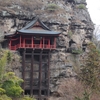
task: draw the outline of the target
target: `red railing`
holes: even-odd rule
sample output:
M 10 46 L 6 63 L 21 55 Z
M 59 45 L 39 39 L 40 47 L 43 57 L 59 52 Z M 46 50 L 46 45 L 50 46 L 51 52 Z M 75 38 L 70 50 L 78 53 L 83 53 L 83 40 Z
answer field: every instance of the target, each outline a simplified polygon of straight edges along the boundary
M 44 44 L 32 44 L 34 45 L 30 44 L 18 44 L 14 46 L 10 46 L 8 47 L 12 50 L 15 50 L 19 48 L 30 48 L 43 49 L 55 49 L 56 48 L 55 45 L 50 45 L 46 44 L 42 45 Z
M 38 44 L 33 44 L 33 48 L 42 48 L 42 45 Z

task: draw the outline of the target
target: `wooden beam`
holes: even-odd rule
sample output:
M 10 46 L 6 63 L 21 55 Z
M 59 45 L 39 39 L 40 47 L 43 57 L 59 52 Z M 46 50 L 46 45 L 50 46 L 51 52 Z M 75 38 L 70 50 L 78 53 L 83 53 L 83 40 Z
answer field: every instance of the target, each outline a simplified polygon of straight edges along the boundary
M 31 55 L 31 53 L 25 53 L 25 55 Z M 40 53 L 36 53 L 33 55 L 40 55 Z M 47 56 L 49 54 L 41 54 Z

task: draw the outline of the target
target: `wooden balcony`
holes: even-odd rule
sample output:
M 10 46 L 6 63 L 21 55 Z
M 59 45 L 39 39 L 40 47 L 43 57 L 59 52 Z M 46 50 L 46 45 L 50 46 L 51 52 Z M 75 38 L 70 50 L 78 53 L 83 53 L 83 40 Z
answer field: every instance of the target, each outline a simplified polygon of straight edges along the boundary
M 27 48 L 31 49 L 35 48 L 33 49 L 56 49 L 56 37 L 41 37 L 43 38 L 39 37 L 37 38 L 33 36 L 26 36 L 28 37 L 24 36 L 21 36 L 17 38 L 11 38 L 9 42 L 9 49 L 11 50 L 15 50 L 23 48 Z
M 23 48 L 27 48 L 32 49 L 30 48 L 39 49 L 56 49 L 56 45 L 52 45 L 44 44 L 16 44 L 18 45 L 11 46 L 9 45 L 10 50 L 15 50 Z

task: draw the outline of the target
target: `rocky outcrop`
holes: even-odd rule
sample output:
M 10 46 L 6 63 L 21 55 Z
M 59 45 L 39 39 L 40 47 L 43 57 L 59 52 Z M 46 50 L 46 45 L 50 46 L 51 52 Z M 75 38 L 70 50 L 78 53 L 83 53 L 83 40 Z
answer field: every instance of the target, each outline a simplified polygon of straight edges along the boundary
M 63 33 L 57 38 L 57 48 L 56 50 L 52 52 L 51 58 L 51 62 L 50 69 L 51 67 L 50 85 L 51 95 L 50 100 L 52 100 L 55 98 L 57 98 L 57 100 L 67 100 L 74 100 L 70 98 L 68 99 L 64 94 L 63 97 L 59 93 L 59 86 L 63 86 L 63 83 L 65 84 L 67 79 L 70 78 L 76 77 L 75 69 L 73 68 L 77 68 L 79 67 L 81 63 L 81 59 L 83 56 L 86 49 L 86 44 L 91 41 L 93 31 L 94 27 L 86 7 L 86 3 L 85 0 L 36 0 L 38 1 L 32 0 L 23 0 L 17 1 L 13 0 L 9 0 L 9 2 L 4 1 L 0 0 L 0 36 L 2 37 L 6 34 L 10 34 L 15 32 L 17 30 L 15 29 L 20 29 L 33 19 L 38 16 L 50 29 L 60 31 Z M 63 89 L 62 88 L 61 92 L 64 93 Z M 1 43 L 3 41 L 3 37 L 2 39 Z M 65 93 L 68 95 L 71 95 L 69 94 Z M 6 7 L 3 6 L 6 5 Z M 64 85 L 66 87 L 67 83 L 66 85 Z M 85 46 L 84 44 L 85 42 Z M 53 94 L 53 98 L 52 96 Z

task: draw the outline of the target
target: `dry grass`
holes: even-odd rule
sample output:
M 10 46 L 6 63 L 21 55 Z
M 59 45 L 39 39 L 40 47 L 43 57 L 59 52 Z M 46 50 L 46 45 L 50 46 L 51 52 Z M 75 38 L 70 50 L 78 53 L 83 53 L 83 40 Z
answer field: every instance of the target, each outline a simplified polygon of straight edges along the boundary
M 10 6 L 12 3 L 18 1 L 16 0 L 17 1 L 13 0 L 0 0 L 0 6 L 7 7 L 5 6 Z
M 15 11 L 14 10 L 3 7 L 0 6 L 0 11 L 4 10 L 5 11 L 9 12 L 11 14 L 15 14 Z
M 100 100 L 100 94 L 99 93 L 95 94 L 95 93 L 91 96 L 91 100 Z
M 43 5 L 43 2 L 40 0 L 0 0 L 0 11 L 6 11 L 12 15 L 16 15 L 17 11 L 19 13 L 21 9 L 21 12 L 27 12 L 28 11 L 33 12 L 38 11 L 35 13 L 42 13 L 42 11 L 41 9 Z M 41 11 L 39 11 L 40 9 Z
M 80 84 L 82 83 L 73 78 L 68 78 L 70 79 L 65 79 L 64 81 L 64 78 L 59 86 L 58 90 L 56 94 L 61 98 L 61 100 L 74 100 L 75 96 L 77 96 L 81 97 L 83 92 L 84 92 L 84 88 L 82 84 Z M 55 98 L 55 93 L 54 96 Z M 58 93 L 59 94 L 57 94 L 57 93 Z M 64 99 L 65 98 L 67 99 Z
M 0 6 L 3 7 L 8 7 L 15 4 L 16 5 L 18 5 L 27 10 L 29 10 L 40 9 L 41 8 L 43 4 L 41 0 L 0 0 Z
M 83 92 L 84 94 L 85 90 L 89 93 L 91 93 L 91 90 L 88 88 L 84 88 L 84 86 L 81 82 L 74 78 L 71 78 L 67 79 L 62 79 L 59 86 L 57 91 L 52 95 L 54 96 L 49 99 L 51 100 L 55 99 L 53 100 L 75 100 L 75 98 L 76 96 L 82 98 L 83 96 Z M 94 94 L 90 95 L 90 100 L 100 100 L 100 94 L 98 93 L 99 94 L 93 93 Z
M 67 21 L 66 18 L 65 16 L 64 18 L 64 16 L 66 12 L 63 8 L 59 7 L 59 5 L 57 5 L 58 7 L 59 8 L 54 11 L 52 11 L 52 12 L 47 10 L 47 7 L 50 2 L 49 1 L 50 0 L 47 0 L 48 2 L 48 5 L 47 2 L 40 0 L 0 0 L 0 11 L 6 11 L 12 15 L 22 14 L 26 14 L 26 16 L 28 12 L 28 14 L 43 15 L 47 15 L 49 20 L 49 17 L 53 19 L 53 18 L 56 19 L 61 20 L 62 23 Z M 55 3 L 55 1 L 52 2 Z M 63 17 L 60 16 L 64 15 L 63 16 Z
M 44 4 L 46 3 L 41 0 L 0 0 L 0 10 L 2 6 L 3 7 L 5 7 L 3 8 L 7 7 L 7 10 L 10 6 L 14 5 L 18 5 L 24 9 L 25 10 L 31 11 L 38 10 L 40 9 L 41 11 L 42 6 L 46 6 L 44 9 L 47 10 L 47 7 L 48 6 Z M 62 13 L 60 12 L 65 13 L 64 9 L 63 9 L 58 6 L 59 9 L 56 10 L 56 12 Z M 14 8 L 9 8 L 12 9 Z M 49 1 L 48 0 L 48 2 L 49 2 Z

